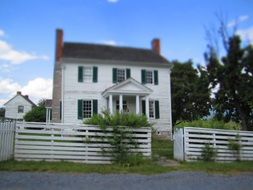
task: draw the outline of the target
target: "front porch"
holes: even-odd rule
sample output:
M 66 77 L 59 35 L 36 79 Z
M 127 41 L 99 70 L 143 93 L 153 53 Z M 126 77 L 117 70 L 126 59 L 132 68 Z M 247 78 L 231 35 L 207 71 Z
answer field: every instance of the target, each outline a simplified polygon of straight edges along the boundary
M 110 112 L 112 114 L 118 112 L 134 113 L 139 114 L 145 114 L 149 120 L 149 96 L 152 92 L 152 90 L 143 85 L 137 81 L 131 78 L 128 79 L 109 88 L 105 90 L 102 94 L 106 99 L 107 101 L 107 108 Z

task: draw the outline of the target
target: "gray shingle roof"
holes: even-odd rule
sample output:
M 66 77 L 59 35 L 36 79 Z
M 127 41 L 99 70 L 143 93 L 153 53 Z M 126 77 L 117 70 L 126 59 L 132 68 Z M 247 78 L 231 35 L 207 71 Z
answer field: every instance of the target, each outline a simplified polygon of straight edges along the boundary
M 146 62 L 156 63 L 169 64 L 168 60 L 163 57 L 162 56 L 155 53 L 150 49 L 133 48 L 129 47 L 124 47 L 105 45 L 94 44 L 82 43 L 77 43 L 65 42 L 64 44 L 63 53 L 63 57 L 66 58 L 75 58 L 92 59 L 113 60 L 127 61 Z

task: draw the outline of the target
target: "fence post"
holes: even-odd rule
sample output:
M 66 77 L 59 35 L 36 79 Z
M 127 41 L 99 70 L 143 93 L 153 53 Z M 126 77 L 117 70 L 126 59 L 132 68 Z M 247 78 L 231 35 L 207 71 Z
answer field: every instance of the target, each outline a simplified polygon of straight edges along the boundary
M 183 128 L 178 128 L 180 129 L 176 129 L 174 133 L 174 158 L 177 160 L 184 161 L 184 137 Z

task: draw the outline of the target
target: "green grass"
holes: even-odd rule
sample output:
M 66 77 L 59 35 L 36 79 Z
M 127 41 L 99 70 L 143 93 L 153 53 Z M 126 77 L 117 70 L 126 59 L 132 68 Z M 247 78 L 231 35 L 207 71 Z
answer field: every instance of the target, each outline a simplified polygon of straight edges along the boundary
M 177 166 L 169 167 L 161 166 L 156 164 L 155 159 L 150 160 L 144 160 L 143 163 L 135 166 L 127 166 L 114 164 L 108 165 L 88 164 L 65 162 L 47 162 L 43 161 L 39 162 L 33 161 L 22 161 L 18 162 L 13 160 L 0 162 L 0 171 L 35 171 L 40 172 L 44 171 L 51 172 L 67 172 L 90 173 L 99 173 L 103 174 L 114 173 L 136 173 L 148 175 L 151 174 L 156 174 L 174 171 L 201 171 L 215 173 L 220 173 L 231 174 L 241 172 L 253 172 L 253 161 L 245 162 L 220 163 L 208 162 L 193 162 L 189 163 L 183 162 Z M 152 138 L 152 154 L 157 156 L 155 157 L 165 157 L 172 160 L 173 154 L 173 146 L 171 141 Z
M 169 140 L 164 139 L 152 138 L 152 154 L 153 158 L 160 157 L 164 157 L 168 159 L 173 159 L 173 142 L 172 142 Z

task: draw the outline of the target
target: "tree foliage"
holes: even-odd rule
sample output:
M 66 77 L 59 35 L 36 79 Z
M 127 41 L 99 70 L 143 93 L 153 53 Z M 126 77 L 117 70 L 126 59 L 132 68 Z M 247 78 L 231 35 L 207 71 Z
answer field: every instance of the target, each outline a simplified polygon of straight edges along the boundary
M 208 88 L 209 84 L 208 75 L 206 71 L 203 67 L 199 66 L 197 69 L 193 68 L 193 64 L 191 60 L 183 63 L 177 62 L 179 61 L 174 61 L 171 75 L 171 79 L 172 85 L 171 84 L 172 94 L 172 110 L 173 126 L 178 121 L 184 120 L 185 121 L 190 121 L 198 119 L 208 115 L 210 108 L 211 104 L 210 99 L 210 89 Z
M 213 89 L 217 89 L 213 103 L 213 104 L 217 118 L 226 121 L 232 120 L 241 123 L 243 129 L 248 130 L 253 129 L 253 61 L 253 47 L 251 46 L 242 47 L 241 40 L 239 36 L 234 35 L 225 40 L 223 38 L 223 42 L 228 42 L 224 47 L 225 51 L 225 55 L 220 58 L 214 48 L 210 45 L 208 46 L 208 50 L 205 55 L 207 63 L 207 67 L 210 83 Z M 224 38 L 223 36 L 220 37 Z
M 46 120 L 46 108 L 42 106 L 37 106 L 39 107 L 34 107 L 31 111 L 27 112 L 24 117 L 24 120 L 28 122 L 45 122 Z

